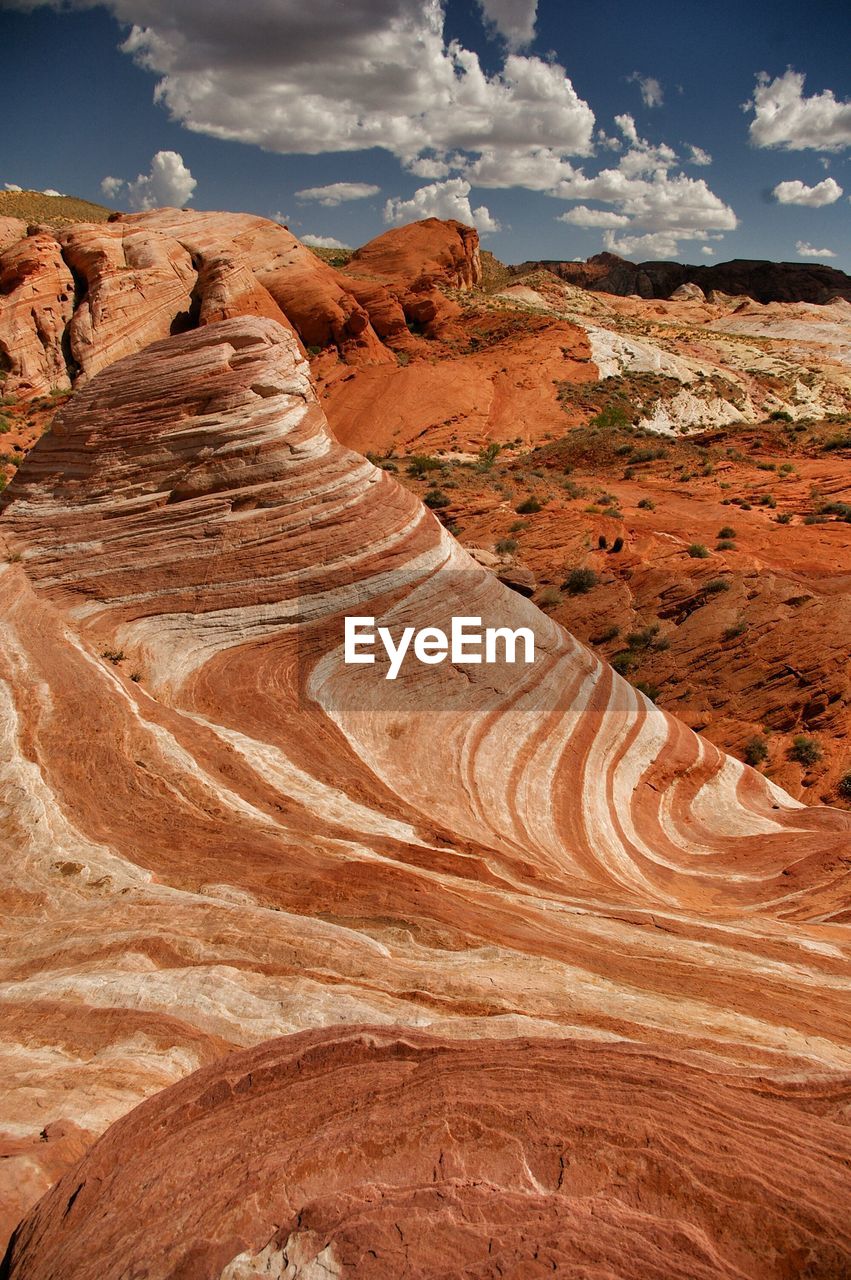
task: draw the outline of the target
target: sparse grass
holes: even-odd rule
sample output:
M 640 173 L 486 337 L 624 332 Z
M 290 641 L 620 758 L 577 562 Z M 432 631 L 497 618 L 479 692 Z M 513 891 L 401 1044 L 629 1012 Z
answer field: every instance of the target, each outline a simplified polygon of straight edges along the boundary
M 731 526 L 725 525 L 718 531 L 717 538 L 720 540 L 730 540 L 736 538 L 736 530 Z
M 433 510 L 443 509 L 450 505 L 451 499 L 441 490 L 437 488 L 432 488 L 424 496 L 423 501 L 426 506 Z
M 549 586 L 542 589 L 538 597 L 537 603 L 543 608 L 555 607 L 562 602 L 562 594 L 555 586 Z
M 740 619 L 725 630 L 722 635 L 723 640 L 728 641 L 735 639 L 745 634 L 748 628 L 745 621 Z
M 731 585 L 728 579 L 722 578 L 714 578 L 705 583 L 702 589 L 705 594 L 710 595 L 718 594 L 729 590 Z
M 692 558 L 704 559 L 709 557 L 710 553 L 708 549 L 705 545 L 698 543 L 691 543 L 687 549 L 687 554 Z
M 650 498 L 644 498 L 639 501 L 637 505 L 639 509 L 652 511 L 655 510 L 655 504 Z
M 417 454 L 411 456 L 408 460 L 408 474 L 415 478 L 419 478 L 431 471 L 438 470 L 442 465 L 439 460 L 429 455 Z
M 496 544 L 495 549 L 498 554 L 505 554 L 512 555 L 517 551 L 518 547 L 517 541 L 513 539 L 501 539 Z

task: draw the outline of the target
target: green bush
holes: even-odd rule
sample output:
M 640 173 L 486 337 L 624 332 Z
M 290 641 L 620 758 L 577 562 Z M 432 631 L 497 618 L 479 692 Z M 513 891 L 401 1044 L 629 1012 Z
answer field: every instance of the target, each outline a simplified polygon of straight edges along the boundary
M 851 772 L 844 775 L 839 781 L 837 785 L 838 794 L 843 798 L 851 800 Z
M 543 505 L 539 499 L 533 495 L 531 495 L 516 506 L 515 511 L 521 515 L 538 513 L 543 509 Z
M 822 757 L 822 748 L 816 739 L 802 735 L 797 735 L 793 740 L 788 753 L 790 759 L 806 766 L 815 765 Z
M 643 681 L 637 681 L 634 686 L 637 690 L 644 694 L 647 698 L 655 704 L 659 696 L 660 692 L 659 688 L 655 685 L 651 683 Z
M 736 549 L 736 544 L 730 540 L 721 540 L 716 545 L 716 551 L 727 551 Z
M 598 576 L 593 569 L 585 567 L 578 567 L 571 570 L 563 584 L 563 589 L 572 595 L 585 594 L 598 584 Z
M 728 591 L 731 585 L 728 579 L 721 578 L 713 578 L 703 585 L 703 590 L 705 594 L 710 595 Z
M 747 631 L 747 625 L 743 620 L 739 620 L 724 631 L 722 635 L 723 640 L 728 641 L 739 637 Z
M 650 498 L 643 498 L 637 504 L 639 509 L 648 510 L 655 510 L 655 504 Z
M 429 455 L 418 455 L 411 456 L 408 462 L 408 474 L 416 478 L 425 475 L 427 472 L 439 469 L 442 465 L 439 460 Z
M 495 549 L 498 554 L 514 554 L 518 548 L 518 543 L 512 539 L 501 539 L 496 544 Z
M 549 586 L 542 589 L 539 595 L 537 603 L 542 608 L 549 607 L 553 607 L 561 603 L 562 599 L 561 593 L 555 586 Z
M 438 488 L 431 488 L 425 495 L 423 499 L 426 506 L 433 510 L 441 509 L 449 506 L 451 501 L 449 497 Z
M 744 762 L 753 767 L 757 767 L 767 759 L 768 755 L 768 748 L 764 739 L 760 737 L 756 736 L 747 741 L 743 751 Z
M 733 539 L 737 536 L 734 528 L 728 525 L 725 525 L 719 530 L 717 535 L 718 539 L 725 540 Z
M 710 553 L 708 549 L 705 545 L 697 543 L 691 543 L 687 549 L 687 552 L 690 557 L 703 559 L 709 557 Z

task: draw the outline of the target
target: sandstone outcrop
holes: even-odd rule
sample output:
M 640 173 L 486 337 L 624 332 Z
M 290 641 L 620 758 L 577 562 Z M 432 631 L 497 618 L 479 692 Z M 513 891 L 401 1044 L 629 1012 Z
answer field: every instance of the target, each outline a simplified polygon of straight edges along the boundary
M 384 232 L 356 251 L 347 265 L 345 274 L 382 278 L 394 284 L 420 290 L 437 283 L 468 291 L 481 281 L 482 273 L 478 234 L 475 229 L 457 221 L 428 218 Z
M 5 375 L 3 392 L 14 391 L 26 394 L 70 387 L 70 382 L 66 358 L 65 335 L 74 310 L 74 280 L 51 234 L 37 234 L 14 241 L 0 253 L 0 369 Z
M 257 1276 L 378 1280 L 402 1277 L 590 1276 L 608 1280 L 765 1280 L 804 1274 L 825 1279 L 845 1274 L 849 1259 L 847 1131 L 823 1111 L 839 1094 L 798 1084 L 769 1087 L 625 1044 L 593 1044 L 549 1039 L 462 1043 L 410 1031 L 358 1027 L 300 1034 L 231 1056 L 155 1097 L 113 1127 L 46 1197 L 15 1235 L 3 1273 L 7 1280 L 119 1280 L 130 1272 L 154 1280 L 249 1280 Z
M 398 1124 L 416 1135 L 420 1104 L 463 1155 L 454 1219 L 431 1189 L 423 1209 L 400 1188 L 406 1214 L 429 1219 L 432 1241 L 460 1220 L 459 1257 L 479 1256 L 489 1213 L 507 1259 L 523 1260 L 531 1234 L 605 1271 L 627 1231 L 649 1276 L 672 1254 L 683 1275 L 741 1273 L 788 1278 L 801 1258 L 816 1257 L 825 1277 L 849 1251 L 834 1206 L 841 1203 L 841 1097 L 851 1065 L 847 1008 L 850 815 L 802 805 L 650 703 L 556 623 L 473 561 L 410 492 L 331 437 L 295 338 L 271 318 L 251 316 L 221 321 L 165 340 L 110 366 L 81 386 L 0 498 L 4 626 L 0 635 L 0 728 L 4 931 L 0 1024 L 6 1091 L 0 1102 L 0 1131 L 30 1193 L 56 1176 L 60 1150 L 36 1138 L 50 1124 L 93 1138 L 137 1103 L 236 1047 L 338 1024 L 369 1024 L 364 1078 L 381 1093 L 387 1059 L 411 1063 L 402 1026 L 429 1030 L 421 1103 L 409 1066 L 389 1067 L 387 1111 L 378 1109 L 366 1161 L 391 1162 Z M 130 1231 L 108 1264 L 164 1266 L 161 1236 L 136 1237 L 137 1195 L 148 1157 L 177 1179 L 240 1129 L 224 1106 L 237 1078 L 225 1064 L 126 1120 L 91 1157 L 114 1191 L 97 1249 Z M 444 626 L 459 612 L 536 633 L 535 662 L 529 669 L 406 665 L 395 683 L 342 662 L 342 615 L 356 611 L 404 624 Z M 191 1192 L 216 1252 L 187 1257 L 184 1274 L 241 1276 L 264 1249 L 281 1252 L 279 1200 L 251 1199 L 263 1182 L 259 1145 L 242 1143 L 239 1169 L 192 1179 Z M 274 1176 L 276 1194 L 348 1249 L 376 1249 L 375 1275 L 396 1275 L 400 1244 L 386 1205 L 340 1167 L 367 1209 L 349 1216 L 331 1166 L 348 1139 L 333 1130 L 307 1192 Z M 49 1275 L 78 1221 L 74 1249 L 93 1250 L 92 1181 L 85 1174 L 19 1231 L 8 1266 L 15 1277 Z M 340 1032 L 257 1051 L 258 1105 L 271 1125 L 290 1055 L 353 1062 L 363 1036 Z M 471 1098 L 483 1063 L 505 1072 L 465 1131 L 446 1109 L 453 1060 L 462 1064 L 460 1098 Z M 292 1101 L 316 1136 L 329 1098 L 357 1096 L 353 1077 L 332 1072 Z M 548 1123 L 576 1154 L 559 1187 L 559 1144 L 539 1146 Z M 579 1149 L 617 1103 L 611 1138 Z M 639 1181 L 644 1208 L 602 1188 Z M 600 1190 L 599 1213 L 561 1199 L 569 1186 L 577 1197 Z M 724 1227 L 720 1203 L 748 1204 L 760 1206 Z M 519 1035 L 547 1041 L 522 1060 L 509 1042 Z M 191 1212 L 177 1194 L 168 1207 L 176 1231 Z M 184 1125 L 185 1164 L 164 1155 Z M 502 1111 L 498 1142 L 488 1139 L 488 1105 Z M 6 1204 L 8 1229 L 26 1205 Z M 525 1222 L 532 1187 L 536 1225 Z

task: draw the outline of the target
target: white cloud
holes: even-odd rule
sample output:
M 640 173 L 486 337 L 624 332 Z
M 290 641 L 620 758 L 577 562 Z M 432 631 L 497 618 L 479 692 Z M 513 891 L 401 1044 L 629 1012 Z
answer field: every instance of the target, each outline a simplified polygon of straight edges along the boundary
M 42 191 L 42 194 L 52 197 L 61 197 L 65 194 L 53 188 L 47 188 Z
M 184 206 L 191 199 L 197 183 L 178 152 L 170 151 L 159 151 L 153 156 L 149 174 L 139 174 L 134 181 L 129 182 L 113 177 L 106 177 L 102 180 L 101 189 L 104 195 L 115 200 L 121 192 L 126 191 L 128 204 L 133 209 L 142 211 L 164 206 Z
M 280 225 L 288 227 L 291 221 L 291 219 L 289 215 L 281 211 L 277 211 L 271 215 L 271 220 L 280 224 Z
M 823 207 L 834 203 L 843 195 L 843 190 L 833 178 L 828 178 L 813 186 L 808 186 L 799 180 L 784 181 L 775 186 L 772 194 L 779 203 L 797 205 L 815 208 Z
M 612 211 L 592 209 L 584 205 L 579 205 L 560 215 L 555 220 L 586 228 L 622 227 L 629 225 L 630 219 L 626 215 L 618 214 Z
M 460 149 L 476 157 L 487 149 L 500 152 L 539 147 L 541 138 L 556 139 L 560 156 L 592 154 L 595 117 L 557 62 L 513 52 L 533 34 L 536 5 L 532 0 L 482 0 L 483 16 L 500 30 L 510 49 L 499 71 L 485 73 L 476 53 L 444 37 L 444 0 L 311 0 L 246 0 L 235 22 L 232 0 L 104 0 L 105 7 L 132 30 L 121 48 L 158 77 L 156 97 L 175 119 L 197 133 L 255 144 L 273 152 L 315 154 L 382 147 L 408 166 L 427 156 L 435 166 Z M 94 0 L 70 0 L 71 6 L 90 7 Z M 433 167 L 429 177 L 448 176 Z M 40 0 L 18 0 L 33 8 Z
M 484 205 L 472 210 L 469 198 L 470 184 L 462 178 L 453 178 L 446 181 L 432 184 L 418 189 L 410 200 L 392 198 L 387 200 L 384 212 L 384 220 L 389 223 L 400 223 L 432 217 L 443 219 L 454 219 L 475 227 L 484 235 L 500 230 L 500 225 Z
M 633 117 L 626 113 L 615 117 L 615 123 L 623 137 L 625 146 L 616 166 L 590 175 L 565 163 L 568 172 L 548 193 L 564 200 L 592 200 L 613 206 L 611 213 L 588 208 L 584 203 L 560 216 L 558 220 L 582 226 L 598 226 L 607 228 L 604 240 L 607 249 L 627 256 L 640 252 L 656 257 L 672 258 L 678 256 L 678 242 L 682 240 L 706 240 L 737 226 L 736 214 L 703 181 L 673 170 L 679 161 L 676 152 L 666 144 L 653 144 L 640 137 Z M 628 228 L 628 234 L 617 237 L 612 228 Z
M 301 241 L 308 246 L 333 249 L 344 249 L 349 247 L 342 242 L 330 236 L 319 236 L 306 234 L 300 237 Z
M 529 45 L 534 40 L 537 11 L 537 0 L 477 0 L 487 26 L 495 30 L 506 42 L 509 48 L 516 51 Z
M 766 73 L 759 74 L 752 98 L 745 105 L 745 110 L 755 113 L 749 129 L 750 140 L 758 147 L 778 147 L 789 150 L 839 151 L 851 144 L 851 101 L 837 101 L 831 89 L 805 98 L 803 92 L 806 77 L 802 74 L 789 69 L 782 75 L 771 81 Z
M 703 245 L 700 250 L 701 254 L 708 256 L 713 256 L 715 252 L 713 248 L 707 245 Z
M 4 189 L 9 192 L 18 193 L 24 189 L 20 185 L 13 183 L 8 183 L 8 182 L 4 184 Z
M 712 156 L 701 147 L 691 144 L 689 147 L 689 162 L 694 165 L 701 166 L 707 166 L 712 164 Z
M 663 89 L 659 80 L 653 77 L 641 75 L 637 70 L 627 77 L 628 82 L 638 84 L 644 105 L 649 108 L 661 106 L 663 102 Z
M 817 249 L 808 243 L 803 241 L 796 241 L 796 251 L 799 257 L 826 258 L 834 258 L 838 255 L 828 248 Z
M 316 201 L 326 207 L 335 207 L 345 201 L 352 201 L 371 197 L 380 193 L 380 187 L 374 184 L 362 183 L 339 182 L 323 186 L 303 189 L 296 192 L 296 198 L 303 201 Z

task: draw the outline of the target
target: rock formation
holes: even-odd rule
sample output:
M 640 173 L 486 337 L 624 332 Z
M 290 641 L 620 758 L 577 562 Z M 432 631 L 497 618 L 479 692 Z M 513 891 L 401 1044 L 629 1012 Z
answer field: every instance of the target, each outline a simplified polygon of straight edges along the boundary
M 469 290 L 480 282 L 482 273 L 478 234 L 473 228 L 454 220 L 427 218 L 383 233 L 356 251 L 347 266 L 346 274 L 372 276 L 415 289 L 438 283 L 462 290 Z
M 622 295 L 637 295 L 643 298 L 669 299 L 685 284 L 697 284 L 706 295 L 715 290 L 728 295 L 744 295 L 761 303 L 780 302 L 803 302 L 823 304 L 839 299 L 851 302 L 851 278 L 843 272 L 823 264 L 802 262 L 783 263 L 755 260 L 736 260 L 710 265 L 692 265 L 661 261 L 634 263 L 609 252 L 604 252 L 593 256 L 583 263 L 546 260 L 525 263 L 510 269 L 521 276 L 537 268 L 545 268 L 577 287 Z
M 354 1027 L 295 1035 L 232 1056 L 164 1092 L 115 1125 L 46 1197 L 16 1235 L 4 1273 L 8 1280 L 118 1280 L 127 1275 L 245 1280 L 258 1276 L 378 1280 L 399 1277 L 591 1276 L 624 1280 L 759 1280 L 796 1274 L 827 1279 L 845 1274 L 849 1258 L 847 1139 L 843 1127 L 824 1113 L 825 1091 L 798 1084 L 768 1087 L 630 1045 L 542 1039 L 463 1043 L 416 1032 Z
M 533 1236 L 552 1256 L 608 1274 L 790 1277 L 805 1259 L 817 1276 L 837 1275 L 850 1256 L 840 1217 L 849 1153 L 840 1110 L 851 1061 L 846 1008 L 849 814 L 803 806 L 654 706 L 554 622 L 468 556 L 412 494 L 330 436 L 295 337 L 272 318 L 250 315 L 173 336 L 109 366 L 79 388 L 2 495 L 0 705 L 4 927 L 1 1133 L 13 1188 L 4 1205 L 9 1229 L 67 1160 L 138 1102 L 232 1050 L 296 1032 L 311 1033 L 217 1065 L 129 1117 L 18 1231 L 6 1271 L 21 1280 L 57 1274 L 110 1276 L 113 1264 L 167 1275 L 169 1239 L 187 1248 L 180 1275 L 236 1277 L 308 1262 L 332 1240 L 335 1274 L 395 1276 L 406 1236 L 422 1275 L 449 1231 L 458 1257 L 491 1277 L 487 1239 L 506 1261 L 526 1266 Z M 356 611 L 393 623 L 444 626 L 458 612 L 536 632 L 536 659 L 529 669 L 407 665 L 396 682 L 342 662 L 342 615 Z M 339 1162 L 354 1143 L 329 1115 L 342 1096 L 372 1173 Z M 304 1079 L 289 1105 L 314 1137 L 305 1144 L 279 1104 L 292 1078 Z M 636 1271 L 615 1271 L 625 1232 L 636 1242 Z M 217 1176 L 204 1172 L 223 1144 L 236 1162 Z M 386 1028 L 427 1028 L 432 1041 Z M 313 1029 L 367 1023 L 365 1032 Z M 372 1272 L 352 1269 L 373 1250 Z

